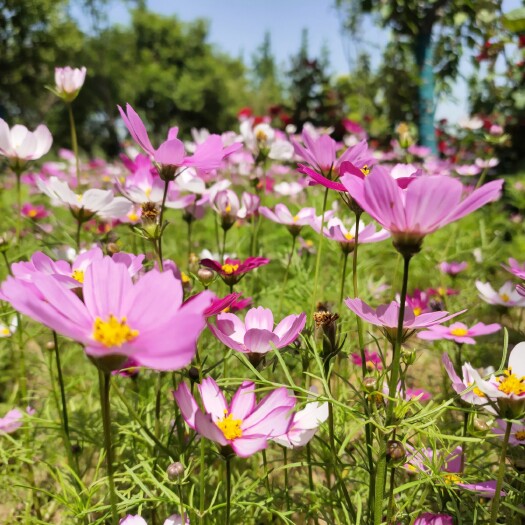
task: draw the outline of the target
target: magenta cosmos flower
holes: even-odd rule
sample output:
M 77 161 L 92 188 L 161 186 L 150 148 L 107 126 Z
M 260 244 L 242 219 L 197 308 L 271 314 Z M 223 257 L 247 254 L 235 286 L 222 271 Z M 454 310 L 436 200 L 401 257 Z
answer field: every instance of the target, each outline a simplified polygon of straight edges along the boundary
M 100 367 L 106 370 L 120 369 L 127 359 L 133 358 L 139 365 L 159 370 L 176 370 L 188 365 L 196 352 L 196 341 L 205 325 L 204 312 L 214 296 L 209 292 L 203 292 L 189 302 L 182 304 L 183 296 L 182 285 L 171 272 L 160 273 L 153 269 L 134 282 L 126 266 L 107 257 L 91 262 L 84 272 L 83 302 L 74 291 L 66 287 L 53 276 L 34 275 L 31 284 L 11 276 L 2 284 L 1 291 L 4 297 L 17 310 L 63 335 L 83 344 L 89 357 L 95 360 Z
M 486 325 L 480 322 L 469 328 L 463 323 L 457 322 L 449 326 L 435 325 L 428 328 L 428 331 L 422 331 L 417 334 L 418 338 L 426 340 L 438 340 L 443 339 L 452 340 L 460 344 L 476 344 L 474 337 L 495 333 L 501 329 L 501 325 L 497 324 L 497 323 Z
M 243 261 L 235 259 L 226 258 L 224 264 L 211 259 L 202 259 L 200 262 L 201 265 L 216 271 L 227 285 L 232 286 L 239 282 L 242 277 L 248 272 L 261 266 L 268 264 L 271 260 L 261 257 L 250 257 Z
M 397 330 L 400 305 L 395 300 L 388 304 L 381 305 L 375 310 L 359 298 L 348 298 L 344 301 L 347 307 L 364 320 L 374 325 L 382 328 L 386 336 L 390 340 L 395 340 Z M 465 312 L 466 310 L 451 314 L 446 311 L 441 311 L 425 313 L 416 316 L 410 308 L 406 308 L 404 313 L 403 328 L 403 341 L 409 338 L 416 330 L 444 322 Z
M 380 355 L 375 351 L 369 351 L 368 349 L 364 349 L 365 363 L 367 370 L 371 371 L 376 370 L 382 370 L 382 361 Z M 351 353 L 350 356 L 352 362 L 355 366 L 362 367 L 362 356 L 358 353 Z
M 241 457 L 247 457 L 267 447 L 268 440 L 281 436 L 287 432 L 292 416 L 292 411 L 295 406 L 296 400 L 288 392 L 286 388 L 278 388 L 266 396 L 257 404 L 256 399 L 254 382 L 244 381 L 233 397 L 229 405 L 213 378 L 206 378 L 198 387 L 205 412 L 202 412 L 186 385 L 182 382 L 174 394 L 175 399 L 187 424 L 198 433 L 224 447 L 231 447 L 234 453 Z
M 461 182 L 447 176 L 427 176 L 417 177 L 403 190 L 385 171 L 377 169 L 363 179 L 349 175 L 342 176 L 341 180 L 346 190 L 359 206 L 387 230 L 391 232 L 396 249 L 412 253 L 417 253 L 425 236 L 452 222 L 457 220 L 476 210 L 485 204 L 500 197 L 503 180 L 497 180 L 489 183 L 476 190 L 463 200 L 464 188 Z
M 306 324 L 306 313 L 286 316 L 274 329 L 274 320 L 272 310 L 263 307 L 251 308 L 246 314 L 245 320 L 241 321 L 236 315 L 228 313 L 218 314 L 216 320 L 216 325 L 210 324 L 209 328 L 218 339 L 230 348 L 243 353 L 251 353 L 264 354 L 275 348 L 283 348 L 294 342 Z
M 423 513 L 416 518 L 413 525 L 454 525 L 453 517 L 449 515 L 443 514 Z
M 21 214 L 26 217 L 30 219 L 36 221 L 48 217 L 49 213 L 47 209 L 42 205 L 34 205 L 30 203 L 24 203 L 21 208 Z

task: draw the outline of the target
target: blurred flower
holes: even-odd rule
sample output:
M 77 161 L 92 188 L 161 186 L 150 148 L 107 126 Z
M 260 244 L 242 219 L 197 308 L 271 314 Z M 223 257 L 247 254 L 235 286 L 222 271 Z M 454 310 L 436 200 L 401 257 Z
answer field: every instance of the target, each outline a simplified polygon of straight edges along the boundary
M 86 67 L 78 68 L 72 68 L 68 66 L 64 67 L 55 67 L 55 84 L 54 93 L 66 102 L 72 102 L 77 96 L 84 83 L 86 74 Z
M 287 346 L 293 342 L 304 328 L 306 321 L 306 314 L 292 315 L 286 316 L 274 329 L 274 320 L 272 310 L 262 307 L 250 309 L 246 314 L 244 322 L 239 319 L 236 315 L 228 313 L 218 314 L 216 320 L 216 325 L 210 324 L 208 325 L 213 334 L 224 344 L 230 348 L 243 353 L 251 353 L 264 354 L 275 348 L 279 349 Z
M 18 320 L 16 316 L 12 316 L 8 324 L 6 324 L 2 322 L 0 322 L 0 338 L 4 338 L 12 336 L 16 331 L 18 327 Z
M 364 348 L 365 359 L 365 363 L 368 370 L 382 370 L 382 363 L 381 358 L 376 351 L 370 351 Z M 350 357 L 353 364 L 360 367 L 362 366 L 362 359 L 360 353 L 351 353 Z
M 243 192 L 241 199 L 241 203 L 242 205 L 238 213 L 238 217 L 244 219 L 249 219 L 257 215 L 259 208 L 260 201 L 260 197 L 256 195 L 247 192 Z
M 231 447 L 234 453 L 241 457 L 247 457 L 266 448 L 269 440 L 281 436 L 287 432 L 292 418 L 291 412 L 296 402 L 284 387 L 278 388 L 267 395 L 257 405 L 256 400 L 254 382 L 244 381 L 233 397 L 231 403 L 227 403 L 223 393 L 212 378 L 205 378 L 198 387 L 205 412 L 202 412 L 185 383 L 181 383 L 174 393 L 175 399 L 187 424 L 193 429 L 204 437 L 216 442 L 223 447 Z M 231 453 L 228 449 L 225 453 Z
M 496 292 L 489 283 L 484 283 L 480 281 L 476 281 L 476 287 L 479 292 L 479 297 L 486 302 L 490 304 L 511 307 L 517 306 L 521 307 L 525 306 L 525 298 L 520 295 L 515 289 L 515 286 L 512 282 L 508 281 Z
M 512 423 L 510 436 L 509 439 L 509 444 L 513 446 L 525 446 L 525 422 L 519 423 Z M 496 426 L 492 429 L 492 433 L 496 435 L 501 438 L 503 438 L 505 434 L 506 430 L 507 422 L 501 419 L 496 419 Z
M 169 272 L 159 273 L 154 269 L 140 277 L 134 284 L 126 266 L 108 257 L 91 262 L 83 274 L 83 302 L 74 291 L 65 287 L 55 277 L 47 275 L 34 275 L 30 283 L 9 276 L 0 289 L 4 297 L 15 309 L 63 335 L 83 344 L 86 352 L 103 370 L 118 370 L 130 356 L 142 366 L 159 370 L 177 370 L 187 365 L 195 355 L 196 341 L 205 324 L 204 312 L 214 296 L 206 291 L 182 305 L 183 293 L 181 283 Z
M 48 217 L 49 213 L 47 209 L 42 205 L 33 205 L 30 203 L 24 203 L 21 208 L 21 214 L 26 217 L 32 220 L 39 220 Z
M 450 262 L 441 262 L 438 266 L 441 272 L 447 274 L 451 276 L 455 276 L 466 269 L 468 266 L 468 262 L 460 262 L 452 261 Z
M 14 432 L 22 426 L 24 415 L 22 411 L 18 409 L 13 409 L 6 413 L 4 417 L 0 418 L 0 434 L 5 433 L 9 434 Z M 30 407 L 26 408 L 26 413 L 30 416 L 36 412 Z
M 415 316 L 419 316 L 423 313 L 427 313 L 432 311 L 432 310 L 429 304 L 429 298 L 427 293 L 418 289 L 414 289 L 413 294 L 407 294 L 406 299 L 407 304 L 412 310 Z M 396 298 L 399 303 L 400 298 L 396 297 Z
M 525 262 L 521 263 L 513 258 L 508 258 L 508 266 L 503 264 L 502 265 L 505 269 L 514 275 L 521 279 L 525 279 Z
M 418 338 L 431 341 L 443 339 L 452 340 L 459 344 L 476 344 L 474 337 L 495 333 L 501 329 L 501 325 L 495 323 L 487 325 L 480 322 L 469 328 L 463 323 L 458 322 L 448 326 L 436 325 L 429 327 L 428 331 L 422 331 L 417 334 Z
M 127 515 L 126 517 L 120 520 L 119 525 L 148 525 L 146 521 L 139 515 Z M 189 525 L 190 523 L 189 519 L 186 517 L 183 523 L 181 515 L 173 514 L 164 521 L 163 525 Z
M 293 215 L 285 204 L 280 203 L 275 206 L 274 212 L 269 207 L 261 206 L 259 209 L 259 213 L 263 216 L 272 221 L 286 226 L 292 235 L 298 235 L 303 226 L 311 224 L 312 221 L 315 217 L 315 208 L 307 207 L 309 208 L 303 208 Z
M 312 240 L 302 238 L 300 235 L 297 239 L 299 243 L 298 254 L 300 256 L 304 255 L 302 254 L 307 254 L 307 255 L 316 253 L 316 248 Z
M 423 513 L 416 518 L 413 525 L 454 525 L 453 518 L 452 516 L 444 514 Z
M 50 131 L 45 125 L 41 124 L 32 133 L 24 125 L 15 125 L 10 129 L 8 125 L 4 120 L 0 118 L 0 156 L 6 156 L 10 162 L 13 169 L 17 171 L 23 169 L 28 161 L 39 159 L 50 150 L 53 140 Z

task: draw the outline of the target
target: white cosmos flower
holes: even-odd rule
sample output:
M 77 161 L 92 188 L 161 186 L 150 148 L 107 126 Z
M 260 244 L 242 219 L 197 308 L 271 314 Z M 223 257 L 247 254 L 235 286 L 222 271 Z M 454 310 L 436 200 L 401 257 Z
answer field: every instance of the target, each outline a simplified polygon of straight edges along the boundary
M 15 125 L 10 129 L 8 125 L 4 120 L 0 119 L 0 155 L 4 156 L 12 161 L 20 164 L 31 160 L 35 160 L 40 158 L 48 152 L 51 147 L 53 141 L 52 136 L 49 130 L 45 125 L 41 124 L 32 132 L 22 125 Z
M 57 177 L 51 177 L 47 180 L 37 179 L 38 188 L 45 194 L 50 197 L 54 206 L 61 205 L 67 205 L 75 216 L 80 212 L 85 219 L 88 219 L 95 214 L 104 219 L 115 219 L 123 217 L 127 215 L 131 208 L 131 203 L 123 197 L 115 197 L 111 190 L 91 189 L 82 194 L 77 194 L 71 190 L 67 183 L 58 179 Z
M 525 298 L 518 294 L 512 281 L 508 281 L 496 292 L 489 283 L 484 283 L 480 281 L 476 281 L 476 288 L 478 289 L 480 298 L 490 304 L 511 307 L 516 306 L 525 307 Z

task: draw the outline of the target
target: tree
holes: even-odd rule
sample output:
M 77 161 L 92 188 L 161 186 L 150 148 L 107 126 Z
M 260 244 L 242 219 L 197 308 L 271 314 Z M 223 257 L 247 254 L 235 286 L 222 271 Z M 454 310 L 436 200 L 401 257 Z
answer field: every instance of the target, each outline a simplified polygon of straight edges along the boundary
M 384 27 L 390 27 L 394 35 L 393 44 L 398 47 L 400 52 L 404 46 L 409 45 L 417 75 L 417 102 L 415 110 L 416 121 L 418 126 L 420 142 L 437 153 L 434 121 L 436 82 L 439 90 L 443 90 L 446 83 L 455 79 L 459 72 L 460 59 L 465 46 L 472 47 L 476 41 L 489 31 L 494 18 L 500 9 L 501 0 L 431 0 L 424 2 L 417 0 L 337 0 L 338 6 L 346 11 L 347 23 L 346 27 L 351 33 L 358 30 L 360 17 L 364 14 L 375 14 Z

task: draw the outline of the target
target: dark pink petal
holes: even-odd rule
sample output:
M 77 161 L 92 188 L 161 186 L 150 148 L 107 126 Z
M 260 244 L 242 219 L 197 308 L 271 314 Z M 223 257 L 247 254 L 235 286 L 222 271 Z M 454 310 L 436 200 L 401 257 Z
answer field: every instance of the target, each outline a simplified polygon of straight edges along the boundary
M 178 166 L 182 165 L 185 153 L 184 149 L 184 145 L 179 139 L 173 139 L 165 142 L 159 147 L 154 156 L 156 162 L 160 164 Z
M 117 106 L 126 126 L 133 138 L 143 150 L 153 156 L 155 151 L 151 143 L 146 129 L 140 117 L 130 105 L 126 104 L 127 115 L 120 106 Z
M 342 183 L 336 182 L 329 179 L 308 167 L 303 165 L 299 165 L 297 169 L 299 172 L 304 174 L 308 176 L 318 183 L 330 189 L 337 191 L 345 192 L 347 191 L 345 187 Z

